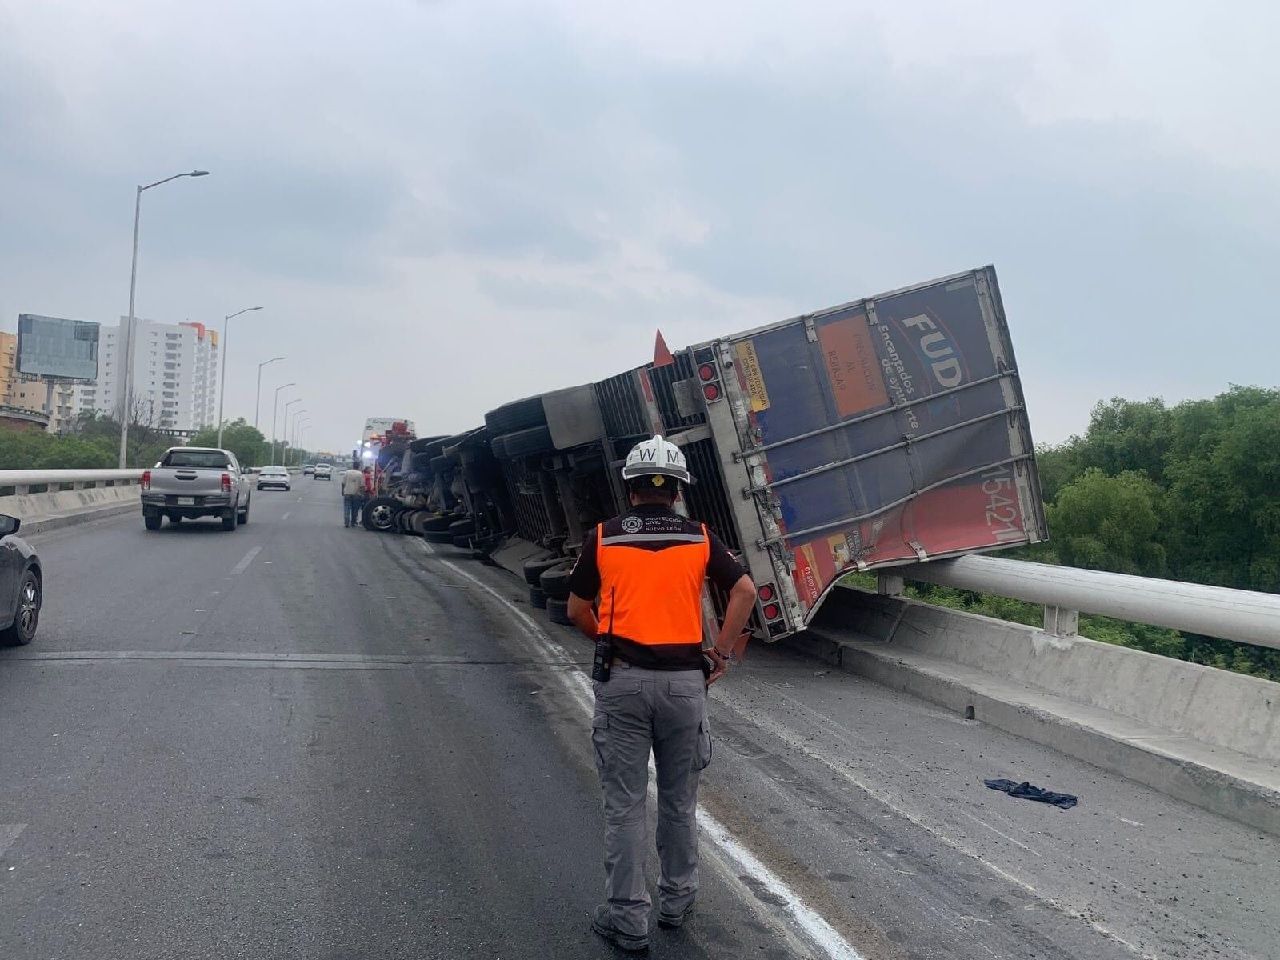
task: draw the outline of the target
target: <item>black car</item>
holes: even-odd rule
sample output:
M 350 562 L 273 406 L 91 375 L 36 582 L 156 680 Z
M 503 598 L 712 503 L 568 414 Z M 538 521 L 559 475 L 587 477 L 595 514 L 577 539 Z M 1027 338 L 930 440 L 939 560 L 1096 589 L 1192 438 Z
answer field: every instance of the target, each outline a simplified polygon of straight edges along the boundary
M 23 645 L 31 642 L 36 633 L 42 602 L 42 572 L 38 555 L 26 541 L 16 535 L 22 522 L 11 516 L 0 514 L 0 623 L 9 625 L 0 629 L 0 644 Z

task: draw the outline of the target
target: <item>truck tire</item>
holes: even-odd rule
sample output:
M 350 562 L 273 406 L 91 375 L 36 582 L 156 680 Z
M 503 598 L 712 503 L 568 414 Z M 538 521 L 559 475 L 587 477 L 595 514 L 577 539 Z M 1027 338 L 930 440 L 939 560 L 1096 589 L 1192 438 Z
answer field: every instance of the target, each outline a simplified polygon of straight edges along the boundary
M 449 532 L 455 536 L 472 535 L 475 531 L 475 524 L 473 520 L 468 518 L 454 521 L 448 527 Z
M 528 456 L 533 456 L 551 452 L 555 449 L 548 426 L 543 425 L 507 434 L 500 438 L 503 442 L 504 452 L 506 459 L 515 459 Z
M 159 514 L 144 513 L 143 517 L 145 529 L 149 531 L 155 531 L 161 528 L 163 517 Z
M 407 509 L 400 512 L 397 516 L 397 523 L 398 531 L 403 534 L 410 534 L 413 532 L 412 525 L 412 520 L 418 511 Z
M 432 531 L 447 531 L 451 523 L 455 522 L 455 517 L 451 515 L 433 515 L 427 514 L 422 522 L 423 532 Z
M 509 459 L 506 454 L 505 437 L 501 436 L 497 436 L 491 440 L 490 447 L 493 457 L 498 460 L 502 460 Z
M 529 587 L 530 603 L 533 607 L 540 609 L 546 609 L 548 600 L 546 594 L 538 587 Z
M 453 536 L 449 531 L 428 530 L 423 533 L 423 539 L 429 543 L 442 544 L 451 544 L 453 541 Z
M 240 525 L 246 525 L 249 521 L 249 505 L 246 505 L 244 509 L 238 514 L 238 521 Z
M 567 601 L 552 598 L 548 597 L 546 601 L 546 609 L 551 622 L 563 625 L 569 626 L 573 625 L 568 615 L 567 608 Z
M 395 520 L 400 508 L 398 501 L 388 497 L 375 497 L 365 504 L 362 511 L 362 523 L 366 529 L 375 532 L 388 532 L 396 529 Z
M 221 523 L 223 531 L 234 531 L 237 527 L 237 515 L 234 508 L 229 515 L 221 518 Z
M 468 550 L 472 549 L 472 539 L 470 535 L 463 534 L 452 536 L 452 544 L 456 547 Z
M 499 435 L 545 424 L 546 417 L 541 396 L 536 396 L 507 403 L 485 414 L 485 423 L 492 434 Z
M 563 566 L 544 571 L 541 575 L 539 585 L 548 598 L 563 601 L 567 601 L 570 592 L 569 587 L 569 579 L 573 568 L 569 566 Z
M 561 565 L 565 562 L 563 557 L 555 557 L 536 560 L 528 560 L 523 563 L 523 576 L 527 584 L 533 587 L 540 587 L 540 575 L 547 570 Z
M 431 518 L 431 514 L 424 510 L 420 510 L 413 513 L 410 522 L 411 533 L 421 537 L 426 530 L 426 523 Z

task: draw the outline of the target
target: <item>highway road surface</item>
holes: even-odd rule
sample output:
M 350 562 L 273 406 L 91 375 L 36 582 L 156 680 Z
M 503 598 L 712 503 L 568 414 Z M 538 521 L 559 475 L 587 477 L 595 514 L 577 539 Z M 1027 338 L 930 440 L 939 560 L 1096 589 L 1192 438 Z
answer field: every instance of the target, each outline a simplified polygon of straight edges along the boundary
M 612 955 L 587 922 L 602 892 L 600 800 L 589 745 L 588 647 L 529 607 L 522 583 L 459 552 L 410 538 L 343 529 L 337 485 L 302 478 L 292 493 L 256 492 L 250 524 L 230 534 L 205 521 L 148 533 L 132 513 L 37 537 L 47 573 L 47 604 L 39 638 L 30 648 L 0 650 L 0 956 L 9 960 L 113 960 L 117 958 L 574 958 Z M 704 870 L 697 915 L 682 931 L 655 931 L 651 956 L 677 958 L 1133 958 L 1280 958 L 1280 842 L 1086 765 L 776 648 L 761 648 L 716 688 L 710 713 L 717 742 L 702 794 Z M 982 786 L 988 777 L 1006 777 L 1080 795 L 1072 811 L 1012 799 Z

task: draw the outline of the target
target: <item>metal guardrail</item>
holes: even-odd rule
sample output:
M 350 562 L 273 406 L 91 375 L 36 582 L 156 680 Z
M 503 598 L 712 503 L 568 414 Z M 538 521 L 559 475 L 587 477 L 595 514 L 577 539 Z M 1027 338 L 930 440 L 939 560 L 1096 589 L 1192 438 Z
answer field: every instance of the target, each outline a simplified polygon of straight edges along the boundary
M 880 573 L 880 593 L 899 593 L 903 580 L 930 583 L 1042 604 L 1045 608 L 1044 632 L 1063 637 L 1076 636 L 1080 611 L 1267 647 L 1280 649 L 1280 595 L 976 555 L 919 564 Z
M 113 470 L 0 470 L 0 496 L 21 495 L 46 492 L 52 490 L 86 489 L 98 487 L 129 485 L 138 483 L 143 470 Z

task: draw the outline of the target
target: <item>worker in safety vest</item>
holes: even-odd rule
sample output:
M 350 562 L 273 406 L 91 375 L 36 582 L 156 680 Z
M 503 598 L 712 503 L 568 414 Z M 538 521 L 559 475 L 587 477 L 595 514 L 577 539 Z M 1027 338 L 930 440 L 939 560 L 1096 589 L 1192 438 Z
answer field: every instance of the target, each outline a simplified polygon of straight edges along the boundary
M 597 644 L 594 683 L 593 744 L 604 796 L 606 899 L 593 913 L 593 930 L 621 948 L 640 952 L 648 947 L 651 902 L 644 875 L 649 753 L 656 764 L 658 795 L 657 847 L 660 863 L 658 924 L 679 928 L 692 912 L 698 885 L 697 794 L 699 775 L 711 759 L 711 740 L 706 718 L 706 688 L 724 673 L 754 605 L 756 590 L 750 578 L 721 541 L 705 526 L 678 515 L 673 508 L 681 486 L 692 482 L 682 451 L 659 435 L 632 448 L 622 472 L 632 509 L 602 524 L 587 536 L 570 580 L 568 614 L 578 628 Z M 728 606 L 714 646 L 704 652 L 701 595 L 706 578 L 728 594 Z

